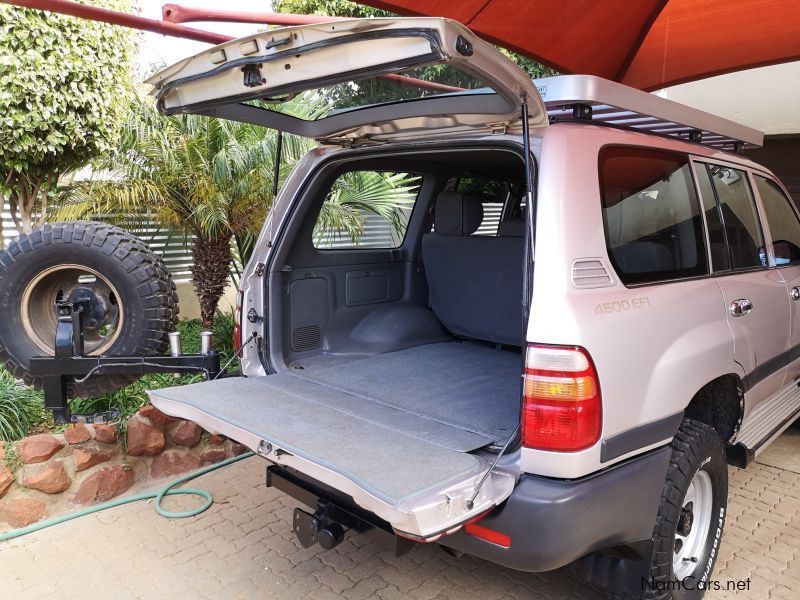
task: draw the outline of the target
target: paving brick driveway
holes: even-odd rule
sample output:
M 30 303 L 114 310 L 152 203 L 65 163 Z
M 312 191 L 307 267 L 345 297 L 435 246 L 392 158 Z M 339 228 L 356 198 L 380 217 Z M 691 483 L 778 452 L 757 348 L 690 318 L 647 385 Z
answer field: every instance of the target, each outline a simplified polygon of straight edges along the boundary
M 470 557 L 454 558 L 432 545 L 420 547 L 399 558 L 362 537 L 350 535 L 336 550 L 302 549 L 291 534 L 290 519 L 295 502 L 280 493 L 264 487 L 264 461 L 252 457 L 195 481 L 214 495 L 215 505 L 200 517 L 175 521 L 159 517 L 148 502 L 129 505 L 77 520 L 0 545 L 0 598 L 26 599 L 183 598 L 270 598 L 312 600 L 381 598 L 449 599 L 538 598 L 600 598 L 599 594 L 576 581 L 563 571 L 534 575 L 515 572 Z M 800 584 L 800 504 L 800 429 L 791 429 L 747 471 L 731 470 L 731 496 L 727 529 L 715 575 L 718 580 L 751 578 L 750 592 L 708 594 L 706 598 L 797 598 Z M 176 497 L 170 506 L 181 504 Z

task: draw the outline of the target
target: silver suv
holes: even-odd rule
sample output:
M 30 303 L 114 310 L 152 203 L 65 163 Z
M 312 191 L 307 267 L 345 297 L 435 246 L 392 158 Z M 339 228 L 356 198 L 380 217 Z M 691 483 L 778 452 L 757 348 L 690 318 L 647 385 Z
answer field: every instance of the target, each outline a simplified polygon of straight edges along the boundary
M 728 463 L 744 468 L 800 411 L 800 219 L 783 186 L 769 171 L 741 156 L 741 149 L 762 143 L 762 133 L 615 83 L 588 76 L 563 76 L 532 82 L 505 56 L 452 20 L 414 18 L 361 20 L 274 30 L 218 46 L 164 70 L 151 79 L 162 113 L 190 112 L 254 123 L 317 139 L 320 144 L 299 162 L 278 196 L 242 278 L 240 309 L 243 376 L 150 392 L 153 405 L 243 443 L 268 460 L 268 481 L 312 508 L 295 511 L 293 527 L 303 543 L 334 547 L 348 529 L 384 538 L 402 551 L 416 543 L 434 542 L 520 570 L 545 571 L 571 563 L 589 580 L 622 593 L 651 597 L 702 595 L 717 556 L 726 514 Z M 360 200 L 346 207 L 362 234 L 344 237 L 329 217 L 346 186 Z M 394 202 L 370 206 L 375 189 L 394 188 Z M 297 117 L 297 103 L 327 106 Z M 448 85 L 423 79 L 432 67 Z

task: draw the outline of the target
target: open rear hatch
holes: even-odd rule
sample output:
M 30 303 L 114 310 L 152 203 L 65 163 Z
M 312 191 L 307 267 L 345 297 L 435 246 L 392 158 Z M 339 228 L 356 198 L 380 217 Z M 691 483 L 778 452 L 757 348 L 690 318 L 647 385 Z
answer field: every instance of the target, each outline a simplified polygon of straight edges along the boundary
M 357 396 L 291 375 L 276 374 L 252 378 L 238 377 L 150 391 L 151 402 L 161 411 L 197 422 L 207 429 L 237 440 L 274 463 L 295 469 L 352 497 L 358 505 L 390 523 L 397 533 L 420 540 L 433 540 L 497 505 L 510 495 L 515 485 L 515 475 L 498 468 L 491 471 L 474 500 L 470 502 L 481 480 L 491 467 L 490 458 L 452 448 L 472 449 L 486 442 L 481 436 L 446 424 L 373 403 Z
M 174 64 L 149 78 L 160 109 L 164 114 L 193 113 L 257 124 L 330 143 L 354 145 L 456 133 L 497 133 L 519 124 L 523 101 L 527 106 L 529 127 L 546 127 L 548 114 L 531 79 L 503 54 L 458 23 L 441 18 L 382 18 L 351 20 L 276 29 L 228 42 Z

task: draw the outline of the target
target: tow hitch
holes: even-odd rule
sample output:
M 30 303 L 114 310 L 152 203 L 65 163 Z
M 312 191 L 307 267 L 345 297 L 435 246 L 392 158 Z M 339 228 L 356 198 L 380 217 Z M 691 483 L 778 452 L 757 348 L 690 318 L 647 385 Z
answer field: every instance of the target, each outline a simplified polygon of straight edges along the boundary
M 32 374 L 43 378 L 45 408 L 52 411 L 56 423 L 67 423 L 77 420 L 70 413 L 67 398 L 67 383 L 69 379 L 80 382 L 99 374 L 119 374 L 142 375 L 146 373 L 203 373 L 207 379 L 215 379 L 220 373 L 220 357 L 211 347 L 210 333 L 205 335 L 202 353 L 182 355 L 173 348 L 173 356 L 84 356 L 84 332 L 85 320 L 92 322 L 92 298 L 76 297 L 63 301 L 56 302 L 57 322 L 55 337 L 54 356 L 30 358 L 30 370 Z
M 270 465 L 267 469 L 267 487 L 275 487 L 314 510 L 313 514 L 297 508 L 293 511 L 293 529 L 303 547 L 307 548 L 317 543 L 325 549 L 335 548 L 343 541 L 346 530 L 351 530 L 368 537 L 395 552 L 396 556 L 400 556 L 415 546 L 415 542 L 396 535 L 390 525 L 373 514 L 366 511 L 353 504 L 352 500 L 321 484 L 305 477 L 296 471 L 276 465 Z
M 338 523 L 330 521 L 328 514 L 326 503 L 319 501 L 317 510 L 313 515 L 299 508 L 294 508 L 293 521 L 293 529 L 301 545 L 306 548 L 318 543 L 326 550 L 332 549 L 340 544 L 344 538 L 344 528 Z

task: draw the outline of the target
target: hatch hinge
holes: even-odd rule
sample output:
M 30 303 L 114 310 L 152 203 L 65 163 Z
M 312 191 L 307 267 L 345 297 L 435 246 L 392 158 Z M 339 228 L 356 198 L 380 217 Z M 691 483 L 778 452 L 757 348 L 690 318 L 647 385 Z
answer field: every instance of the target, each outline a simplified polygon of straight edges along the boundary
M 503 135 L 507 133 L 508 129 L 508 125 L 505 121 L 500 123 L 489 124 L 490 132 L 493 135 Z

